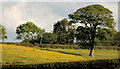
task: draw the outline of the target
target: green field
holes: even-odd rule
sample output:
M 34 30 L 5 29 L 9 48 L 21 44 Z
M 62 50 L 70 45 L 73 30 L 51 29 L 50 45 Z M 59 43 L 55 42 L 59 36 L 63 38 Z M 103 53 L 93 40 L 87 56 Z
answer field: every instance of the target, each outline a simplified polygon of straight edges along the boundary
M 97 49 L 99 50 L 94 50 L 94 55 L 95 57 L 94 58 L 92 57 L 87 56 L 89 55 L 89 50 L 87 49 L 57 49 L 47 48 L 49 49 L 43 48 L 42 50 L 52 51 L 57 52 L 68 54 L 77 55 L 77 56 L 81 56 L 85 59 L 87 60 L 90 59 L 107 59 L 118 58 L 118 51 L 116 50 L 109 50 L 103 49 L 105 50 L 99 49 L 101 50 Z
M 11 45 L 1 44 L 2 48 L 1 46 L 2 50 L 1 48 L 2 54 L 2 64 L 20 63 L 28 64 L 37 63 L 41 63 L 56 62 L 60 62 L 75 61 L 82 61 L 86 60 L 99 59 L 111 59 L 118 58 L 118 51 L 116 50 L 96 50 L 94 51 L 94 55 L 95 57 L 93 58 L 88 56 L 89 54 L 89 50 L 87 49 L 60 49 L 44 48 L 39 48 L 29 47 L 19 46 Z

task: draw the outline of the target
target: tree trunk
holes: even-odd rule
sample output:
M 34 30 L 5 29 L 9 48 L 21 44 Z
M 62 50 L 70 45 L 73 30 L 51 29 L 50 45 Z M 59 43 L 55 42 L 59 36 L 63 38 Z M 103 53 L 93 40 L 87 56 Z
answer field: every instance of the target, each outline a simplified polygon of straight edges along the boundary
M 94 45 L 95 35 L 95 31 L 93 31 L 92 34 L 91 38 L 92 38 L 91 44 L 91 48 L 89 56 L 92 57 L 94 57 L 93 52 L 94 54 Z
M 92 45 L 91 48 L 89 56 L 92 57 L 94 57 L 93 52 L 94 54 L 94 45 Z
M 40 44 L 42 43 L 42 37 L 41 35 Z

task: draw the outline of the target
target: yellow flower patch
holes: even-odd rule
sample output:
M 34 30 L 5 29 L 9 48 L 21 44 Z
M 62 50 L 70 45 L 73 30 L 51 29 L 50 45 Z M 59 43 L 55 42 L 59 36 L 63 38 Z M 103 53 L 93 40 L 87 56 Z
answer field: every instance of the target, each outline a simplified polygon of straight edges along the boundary
M 39 63 L 48 62 L 57 62 L 70 61 L 81 60 L 85 60 L 80 56 L 65 54 L 57 52 L 48 51 L 36 49 L 29 47 L 20 46 L 10 45 L 2 44 L 2 55 L 3 59 L 2 57 L 3 64 L 7 62 L 11 63 L 16 62 L 32 63 L 35 62 Z

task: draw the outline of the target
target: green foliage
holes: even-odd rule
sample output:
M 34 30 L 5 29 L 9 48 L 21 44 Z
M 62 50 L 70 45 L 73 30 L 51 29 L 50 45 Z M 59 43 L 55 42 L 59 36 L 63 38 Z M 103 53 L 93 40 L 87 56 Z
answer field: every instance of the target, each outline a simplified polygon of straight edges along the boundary
M 54 24 L 54 33 L 58 36 L 57 41 L 57 43 L 62 44 L 70 44 L 71 43 L 72 44 L 74 40 L 74 32 L 71 26 L 71 25 L 70 21 L 69 23 L 67 19 L 62 19 L 62 20 L 57 22 L 57 23 Z
M 34 64 L 20 65 L 13 64 L 11 65 L 2 65 L 2 69 L 19 69 L 17 68 L 22 69 L 20 68 L 25 69 L 79 69 L 77 68 L 82 69 L 99 69 L 97 68 L 103 69 L 107 69 L 105 68 L 109 69 L 113 68 L 111 69 L 115 69 L 119 68 L 119 63 L 118 62 L 120 59 L 106 59 L 104 60 L 98 60 L 86 61 L 82 61 L 68 62 L 62 62 L 48 63 L 38 64 Z
M 54 24 L 54 33 L 58 33 L 63 32 L 61 33 L 66 33 L 68 28 L 67 28 L 69 24 L 67 19 L 61 19 L 63 20 L 59 21 L 58 22 Z
M 120 32 L 117 32 L 117 33 L 114 37 L 115 42 L 119 45 L 120 45 Z
M 71 45 L 65 44 L 67 45 L 63 44 L 40 44 L 40 46 L 38 47 L 43 48 L 48 48 L 61 49 L 90 49 L 90 46 L 87 45 L 87 43 L 85 44 L 84 42 L 84 45 L 80 44 L 79 45 L 81 46 L 75 45 Z M 97 45 L 93 48 L 96 49 L 100 49 L 113 50 L 118 50 L 118 46 L 109 46 L 111 45 L 105 46 L 101 45 Z M 106 42 L 106 44 L 107 44 L 107 43 Z
M 65 45 L 59 44 L 40 44 L 40 48 L 56 48 L 60 49 L 58 48 L 65 49 L 79 49 L 81 48 L 77 45 L 69 45 L 65 44 L 67 45 L 63 44 Z
M 68 15 L 70 20 L 71 20 L 72 23 L 80 23 L 84 26 L 79 26 L 76 31 L 77 31 L 76 36 L 77 40 L 84 43 L 89 43 L 92 47 L 93 48 L 95 44 L 95 38 L 97 41 L 102 40 L 108 40 L 109 38 L 114 36 L 116 32 L 116 29 L 115 31 L 114 27 L 116 24 L 114 21 L 112 14 L 112 12 L 108 9 L 102 6 L 103 5 L 96 4 L 94 5 L 90 5 L 79 9 L 75 12 L 72 14 L 70 14 Z
M 84 26 L 79 26 L 76 30 L 76 36 L 77 40 L 78 40 L 82 43 L 84 43 L 88 41 L 89 39 L 89 34 L 88 36 L 89 32 L 86 28 L 82 27 Z
M 76 44 L 76 45 L 68 45 L 68 44 L 41 44 L 39 45 L 39 43 L 34 43 L 34 45 L 29 43 L 24 43 L 24 42 L 18 43 L 18 42 L 16 43 L 16 42 L 0 42 L 0 44 L 17 45 L 17 46 L 26 46 L 27 47 L 29 46 L 29 47 L 33 47 L 33 46 L 39 46 L 40 48 L 57 48 L 57 49 L 89 49 L 90 48 L 90 46 L 88 46 L 88 44 L 82 45 L 81 44 L 78 44 L 78 45 Z M 96 45 L 94 49 L 118 50 L 118 46 L 111 46 L 111 45 L 109 45 L 109 43 L 103 43 L 103 44 L 101 43 L 103 45 Z M 80 45 L 79 47 L 78 45 Z M 111 43 L 111 42 L 110 43 Z M 99 43 L 98 43 L 99 44 Z M 106 46 L 105 46 L 106 45 Z
M 59 44 L 67 44 L 67 38 L 68 38 L 67 34 L 63 33 L 60 33 L 58 37 L 58 40 Z
M 2 25 L 0 25 L 0 40 L 2 40 L 7 39 L 6 32 L 6 30 L 4 26 Z
M 110 50 L 118 50 L 120 48 L 117 46 L 97 46 L 93 49 L 98 50 L 98 49 L 105 50 L 103 49 Z
M 45 31 L 45 30 L 38 27 L 32 22 L 28 22 L 24 24 L 18 26 L 16 30 L 17 38 L 18 39 L 22 39 L 24 43 L 25 42 L 30 43 L 34 43 L 35 41 L 39 41 L 38 38 L 39 40 L 41 36 Z
M 44 35 L 43 33 L 43 38 L 42 43 L 51 44 L 57 43 L 57 35 L 53 33 L 45 33 Z
M 99 38 L 101 40 L 106 41 L 104 40 L 109 40 L 111 37 L 111 39 L 115 37 L 114 36 L 117 32 L 114 28 L 110 29 L 104 28 L 98 28 L 97 35 L 96 34 L 97 38 Z

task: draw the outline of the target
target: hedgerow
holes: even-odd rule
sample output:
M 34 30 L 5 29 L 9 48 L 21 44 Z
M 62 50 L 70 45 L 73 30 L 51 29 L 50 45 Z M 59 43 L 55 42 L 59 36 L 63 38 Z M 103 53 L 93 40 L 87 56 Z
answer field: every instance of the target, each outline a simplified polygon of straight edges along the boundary
M 119 66 L 120 65 L 118 61 L 120 61 L 120 59 L 106 59 L 102 60 L 97 60 L 87 61 L 83 61 L 69 62 L 60 62 L 50 63 L 36 64 L 28 64 L 24 65 L 26 64 L 22 65 L 15 65 L 17 64 L 9 65 L 4 65 L 3 64 L 2 69 L 112 69 L 116 68 L 117 69 Z
M 9 44 L 7 45 L 13 44 L 19 46 L 23 46 L 30 47 L 39 46 L 41 48 L 55 48 L 68 49 L 90 49 L 90 46 L 86 46 L 88 45 L 84 46 L 73 45 L 63 44 L 37 44 L 39 43 L 34 44 L 21 42 L 0 42 L 0 44 Z M 95 46 L 94 49 L 103 49 L 114 50 L 118 50 L 119 47 L 117 46 Z

